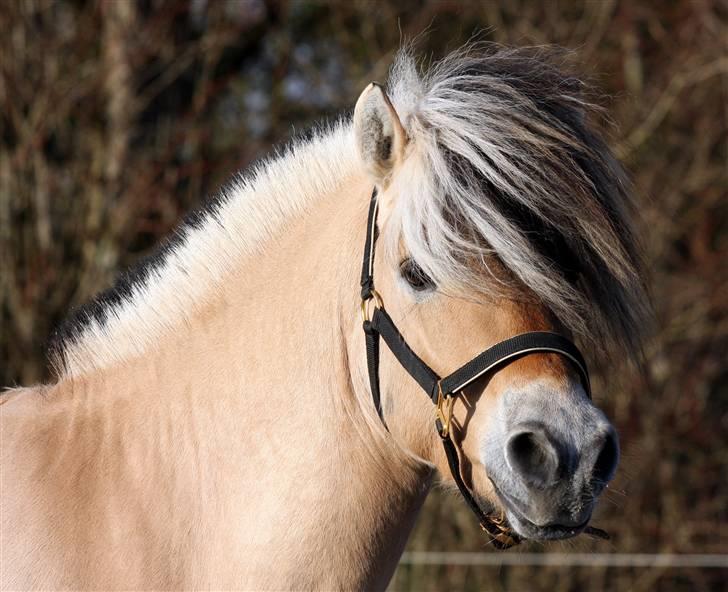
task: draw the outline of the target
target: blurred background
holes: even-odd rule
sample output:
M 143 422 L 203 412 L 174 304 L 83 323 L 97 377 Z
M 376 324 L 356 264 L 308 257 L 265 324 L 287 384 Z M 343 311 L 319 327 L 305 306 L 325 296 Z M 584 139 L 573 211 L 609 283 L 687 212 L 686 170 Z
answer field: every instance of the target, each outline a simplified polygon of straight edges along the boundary
M 532 544 L 477 562 L 469 556 L 422 555 L 423 551 L 487 552 L 480 530 L 460 499 L 437 492 L 431 495 L 391 586 L 391 590 L 723 590 L 728 588 L 728 568 L 703 564 L 683 566 L 669 558 L 651 567 L 611 564 L 593 553 L 722 554 L 728 547 L 728 3 L 716 0 L 555 2 L 550 0 L 450 1 L 159 0 L 91 2 L 5 1 L 0 6 L 0 385 L 26 384 L 48 378 L 43 343 L 66 312 L 112 282 L 116 273 L 148 252 L 190 209 L 236 171 L 318 120 L 351 110 L 360 91 L 371 79 L 382 80 L 402 39 L 418 37 L 421 56 L 434 60 L 478 33 L 481 39 L 510 44 L 556 44 L 573 50 L 573 62 L 604 94 L 603 103 L 615 123 L 605 132 L 634 179 L 641 208 L 656 320 L 642 372 L 628 368 L 602 369 L 596 399 L 615 422 L 621 435 L 624 458 L 616 481 L 593 522 L 611 532 L 611 542 L 580 539 L 543 546 Z M 556 565 L 534 565 L 544 553 L 556 553 Z

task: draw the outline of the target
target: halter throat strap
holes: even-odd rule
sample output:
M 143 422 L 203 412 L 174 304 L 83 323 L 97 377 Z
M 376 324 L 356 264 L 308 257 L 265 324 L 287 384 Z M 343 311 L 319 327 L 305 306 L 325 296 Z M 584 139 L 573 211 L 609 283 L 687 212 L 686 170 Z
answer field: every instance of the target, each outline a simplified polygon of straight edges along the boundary
M 378 236 L 377 222 L 378 206 L 377 191 L 374 187 L 370 201 L 361 277 L 361 288 L 363 327 L 365 335 L 368 373 L 373 402 L 379 416 L 386 427 L 381 404 L 379 373 L 379 346 L 381 337 L 400 364 L 420 386 L 436 406 L 435 427 L 442 441 L 452 476 L 465 501 L 478 520 L 482 529 L 488 533 L 494 546 L 502 550 L 520 543 L 520 537 L 508 529 L 503 520 L 484 512 L 462 478 L 457 448 L 451 436 L 451 424 L 453 399 L 466 387 L 483 376 L 497 370 L 521 357 L 534 353 L 557 353 L 569 359 L 578 371 L 587 395 L 591 398 L 590 383 L 586 362 L 577 347 L 565 337 L 551 332 L 527 332 L 497 343 L 450 374 L 442 378 L 412 350 L 384 307 L 384 303 L 374 287 L 374 262 L 376 241 Z

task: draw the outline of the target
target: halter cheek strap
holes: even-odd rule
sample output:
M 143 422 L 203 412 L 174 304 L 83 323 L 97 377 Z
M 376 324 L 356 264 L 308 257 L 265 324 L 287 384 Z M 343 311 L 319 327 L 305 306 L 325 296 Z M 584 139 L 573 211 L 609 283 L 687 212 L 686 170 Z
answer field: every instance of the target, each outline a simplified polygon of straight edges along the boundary
M 442 378 L 423 361 L 409 346 L 384 307 L 383 301 L 374 288 L 374 251 L 378 232 L 376 222 L 378 210 L 377 192 L 375 187 L 370 202 L 361 278 L 362 317 L 365 336 L 368 372 L 372 398 L 376 409 L 386 428 L 382 410 L 379 379 L 380 336 L 400 364 L 420 386 L 434 403 L 436 412 L 435 427 L 442 441 L 452 476 L 464 499 L 478 519 L 482 529 L 491 536 L 491 541 L 496 548 L 504 549 L 520 543 L 520 537 L 509 529 L 504 520 L 485 513 L 478 504 L 472 492 L 463 481 L 460 471 L 460 459 L 451 435 L 452 408 L 455 397 L 467 386 L 481 377 L 497 370 L 521 357 L 534 353 L 557 353 L 569 359 L 578 371 L 587 394 L 591 399 L 589 378 L 586 362 L 576 346 L 568 339 L 558 334 L 547 332 L 531 332 L 520 334 L 495 344 L 450 374 Z M 601 531 L 589 528 L 592 533 L 599 535 Z

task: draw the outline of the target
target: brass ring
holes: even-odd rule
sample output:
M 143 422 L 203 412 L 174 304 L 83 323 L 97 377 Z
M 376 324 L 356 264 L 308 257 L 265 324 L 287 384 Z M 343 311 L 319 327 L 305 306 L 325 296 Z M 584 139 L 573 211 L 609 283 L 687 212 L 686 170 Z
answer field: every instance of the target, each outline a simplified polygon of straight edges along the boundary
M 440 432 L 440 436 L 445 439 L 449 436 L 453 413 L 454 396 L 450 394 L 446 395 L 443 392 L 441 384 L 442 380 L 439 380 L 437 384 L 438 390 L 438 395 L 436 405 L 436 417 L 440 422 L 441 427 Z
M 361 312 L 363 321 L 365 322 L 370 320 L 369 311 L 369 307 L 368 305 L 373 299 L 375 308 L 384 309 L 383 301 L 379 293 L 374 289 L 372 289 L 369 297 L 361 300 Z

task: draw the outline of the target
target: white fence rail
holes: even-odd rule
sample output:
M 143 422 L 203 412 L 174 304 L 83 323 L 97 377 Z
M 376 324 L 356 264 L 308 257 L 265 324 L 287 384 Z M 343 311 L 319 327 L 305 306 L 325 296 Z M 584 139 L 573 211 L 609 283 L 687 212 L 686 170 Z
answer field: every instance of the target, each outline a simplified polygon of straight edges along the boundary
M 410 565 L 450 565 L 473 566 L 548 566 L 571 567 L 610 567 L 711 568 L 728 569 L 728 554 L 636 554 L 614 553 L 498 553 L 456 552 L 405 552 L 399 564 Z

